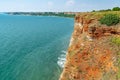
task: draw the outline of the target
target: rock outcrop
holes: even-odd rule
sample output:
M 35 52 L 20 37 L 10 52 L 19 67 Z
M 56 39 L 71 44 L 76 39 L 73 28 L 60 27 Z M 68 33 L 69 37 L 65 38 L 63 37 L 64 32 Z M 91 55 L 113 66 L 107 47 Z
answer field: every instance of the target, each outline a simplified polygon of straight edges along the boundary
M 91 16 L 91 14 L 80 14 L 75 17 L 75 23 L 73 35 L 72 35 L 69 48 L 68 49 L 68 53 L 66 57 L 67 60 L 66 61 L 65 66 L 62 73 L 60 77 L 60 80 L 120 80 L 120 59 L 120 46 L 113 43 L 112 42 L 112 38 L 120 38 L 120 24 L 119 24 L 115 26 L 111 26 L 109 27 L 105 25 L 101 25 L 98 20 L 100 19 L 92 16 L 94 15 Z

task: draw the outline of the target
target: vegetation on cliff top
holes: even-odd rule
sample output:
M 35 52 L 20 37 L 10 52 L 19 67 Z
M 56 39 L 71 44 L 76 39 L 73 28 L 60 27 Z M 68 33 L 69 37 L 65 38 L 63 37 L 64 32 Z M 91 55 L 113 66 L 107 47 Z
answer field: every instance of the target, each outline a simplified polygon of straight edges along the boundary
M 116 14 L 107 14 L 101 18 L 100 21 L 101 24 L 107 24 L 105 25 L 110 26 L 118 24 L 120 21 L 119 15 L 118 17 Z
M 98 21 L 102 24 L 104 24 L 108 26 L 110 26 L 118 24 L 120 21 L 120 11 L 106 11 L 102 12 L 82 12 L 77 14 L 76 16 L 83 16 L 85 21 L 86 20 L 94 19 Z
M 111 10 L 116 11 L 120 11 L 120 7 L 115 7 Z
M 113 11 L 120 11 L 120 7 L 113 7 L 112 9 L 108 9 L 98 10 L 99 11 L 94 10 L 91 12 L 100 12 Z

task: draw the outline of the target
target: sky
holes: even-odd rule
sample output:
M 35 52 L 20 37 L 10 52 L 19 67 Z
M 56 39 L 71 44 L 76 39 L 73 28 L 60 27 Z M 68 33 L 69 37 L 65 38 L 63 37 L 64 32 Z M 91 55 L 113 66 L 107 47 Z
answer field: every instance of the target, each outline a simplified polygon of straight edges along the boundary
M 120 7 L 120 0 L 0 0 L 0 12 L 83 12 L 95 10 L 105 9 L 112 8 L 117 6 Z

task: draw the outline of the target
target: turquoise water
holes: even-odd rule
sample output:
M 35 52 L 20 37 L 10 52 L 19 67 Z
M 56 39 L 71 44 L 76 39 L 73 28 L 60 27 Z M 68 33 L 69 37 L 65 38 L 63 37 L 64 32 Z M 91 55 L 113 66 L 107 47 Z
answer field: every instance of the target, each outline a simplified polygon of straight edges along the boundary
M 68 47 L 69 43 L 69 42 L 73 28 L 74 20 L 69 18 L 52 17 L 48 17 L 24 16 L 19 16 L 7 15 L 1 14 L 0 17 L 0 80 L 58 80 L 59 77 L 61 72 L 61 67 L 58 63 L 59 57 L 64 54 L 65 54 L 64 51 L 66 51 Z

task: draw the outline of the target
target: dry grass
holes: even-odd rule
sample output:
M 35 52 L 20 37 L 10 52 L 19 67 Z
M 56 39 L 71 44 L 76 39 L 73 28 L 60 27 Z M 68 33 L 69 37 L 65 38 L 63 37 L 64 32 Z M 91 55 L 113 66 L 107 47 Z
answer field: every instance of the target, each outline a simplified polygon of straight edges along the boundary
M 94 18 L 95 19 L 99 19 L 106 14 L 117 14 L 120 18 L 120 11 L 109 11 L 105 12 L 82 12 L 77 14 L 77 16 L 79 16 L 84 15 L 86 19 Z

